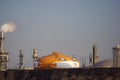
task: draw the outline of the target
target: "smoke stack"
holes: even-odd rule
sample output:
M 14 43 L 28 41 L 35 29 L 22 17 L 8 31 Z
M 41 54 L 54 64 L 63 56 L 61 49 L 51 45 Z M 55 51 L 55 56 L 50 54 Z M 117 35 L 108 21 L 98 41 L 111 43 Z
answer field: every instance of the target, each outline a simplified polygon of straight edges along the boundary
M 9 53 L 5 52 L 4 47 L 4 32 L 0 32 L 0 70 L 3 71 L 7 70 L 7 66 L 8 58 L 8 54 Z
M 13 32 L 16 28 L 15 24 L 12 22 L 8 23 L 6 23 L 1 26 L 0 31 L 0 70 L 3 71 L 7 70 L 8 54 L 9 53 L 5 52 L 4 47 L 4 33 L 11 32 Z
M 10 23 L 6 23 L 1 26 L 0 31 L 3 32 L 7 33 L 8 32 L 13 32 L 16 28 L 15 24 L 12 22 L 8 22 Z
M 35 49 L 33 49 L 33 62 L 37 60 L 37 50 Z
M 4 53 L 4 32 L 0 32 L 0 52 L 3 53 Z

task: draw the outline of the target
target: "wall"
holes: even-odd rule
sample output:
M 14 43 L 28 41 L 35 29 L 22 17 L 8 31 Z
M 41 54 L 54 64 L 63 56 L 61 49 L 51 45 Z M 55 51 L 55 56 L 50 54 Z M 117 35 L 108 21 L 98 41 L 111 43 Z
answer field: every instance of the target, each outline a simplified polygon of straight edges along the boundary
M 10 70 L 3 72 L 1 70 L 0 75 L 0 80 L 120 80 L 120 68 L 88 68 L 90 69 L 86 68 L 85 69 L 79 68 L 81 69 L 57 69 L 51 70 L 53 69 L 45 70 Z

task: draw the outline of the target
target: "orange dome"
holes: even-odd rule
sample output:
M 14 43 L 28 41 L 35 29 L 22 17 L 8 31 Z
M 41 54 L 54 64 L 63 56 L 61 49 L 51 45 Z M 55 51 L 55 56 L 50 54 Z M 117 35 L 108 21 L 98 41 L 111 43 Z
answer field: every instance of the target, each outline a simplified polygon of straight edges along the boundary
M 53 52 L 52 54 L 46 56 L 44 56 L 38 59 L 38 67 L 36 67 L 41 69 L 50 69 L 50 68 L 57 68 L 58 67 L 58 68 L 61 68 L 61 67 L 58 67 L 58 65 L 60 65 L 61 66 L 61 62 L 62 62 L 62 66 L 63 66 L 63 63 L 64 63 L 64 67 L 67 64 L 68 65 L 70 63 L 71 64 L 71 62 L 76 62 L 79 63 L 78 60 L 74 59 L 72 57 L 64 55 L 62 53 L 59 52 Z M 65 67 L 66 69 L 67 67 Z M 66 63 L 66 62 L 68 62 Z M 59 64 L 58 64 L 59 63 Z M 75 63 L 74 63 L 75 64 Z M 78 66 L 79 66 L 79 65 Z M 62 67 L 63 68 L 63 67 Z

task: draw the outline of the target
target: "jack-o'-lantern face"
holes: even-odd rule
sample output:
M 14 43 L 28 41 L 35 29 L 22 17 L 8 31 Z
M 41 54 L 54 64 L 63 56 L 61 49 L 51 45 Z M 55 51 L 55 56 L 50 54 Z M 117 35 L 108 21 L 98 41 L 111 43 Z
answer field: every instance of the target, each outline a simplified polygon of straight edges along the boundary
M 78 60 L 73 58 L 69 56 L 64 55 L 59 52 L 53 52 L 52 54 L 42 57 L 38 59 L 38 68 L 43 69 L 57 68 L 78 68 L 80 65 Z

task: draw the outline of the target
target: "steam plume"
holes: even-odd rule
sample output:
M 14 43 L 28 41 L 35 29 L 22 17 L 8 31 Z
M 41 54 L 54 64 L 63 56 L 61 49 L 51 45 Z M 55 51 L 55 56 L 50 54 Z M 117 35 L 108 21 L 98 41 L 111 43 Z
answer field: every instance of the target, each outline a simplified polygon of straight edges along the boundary
M 3 32 L 7 33 L 8 32 L 13 32 L 16 28 L 15 24 L 12 22 L 8 22 L 10 23 L 6 23 L 1 26 L 0 31 Z

